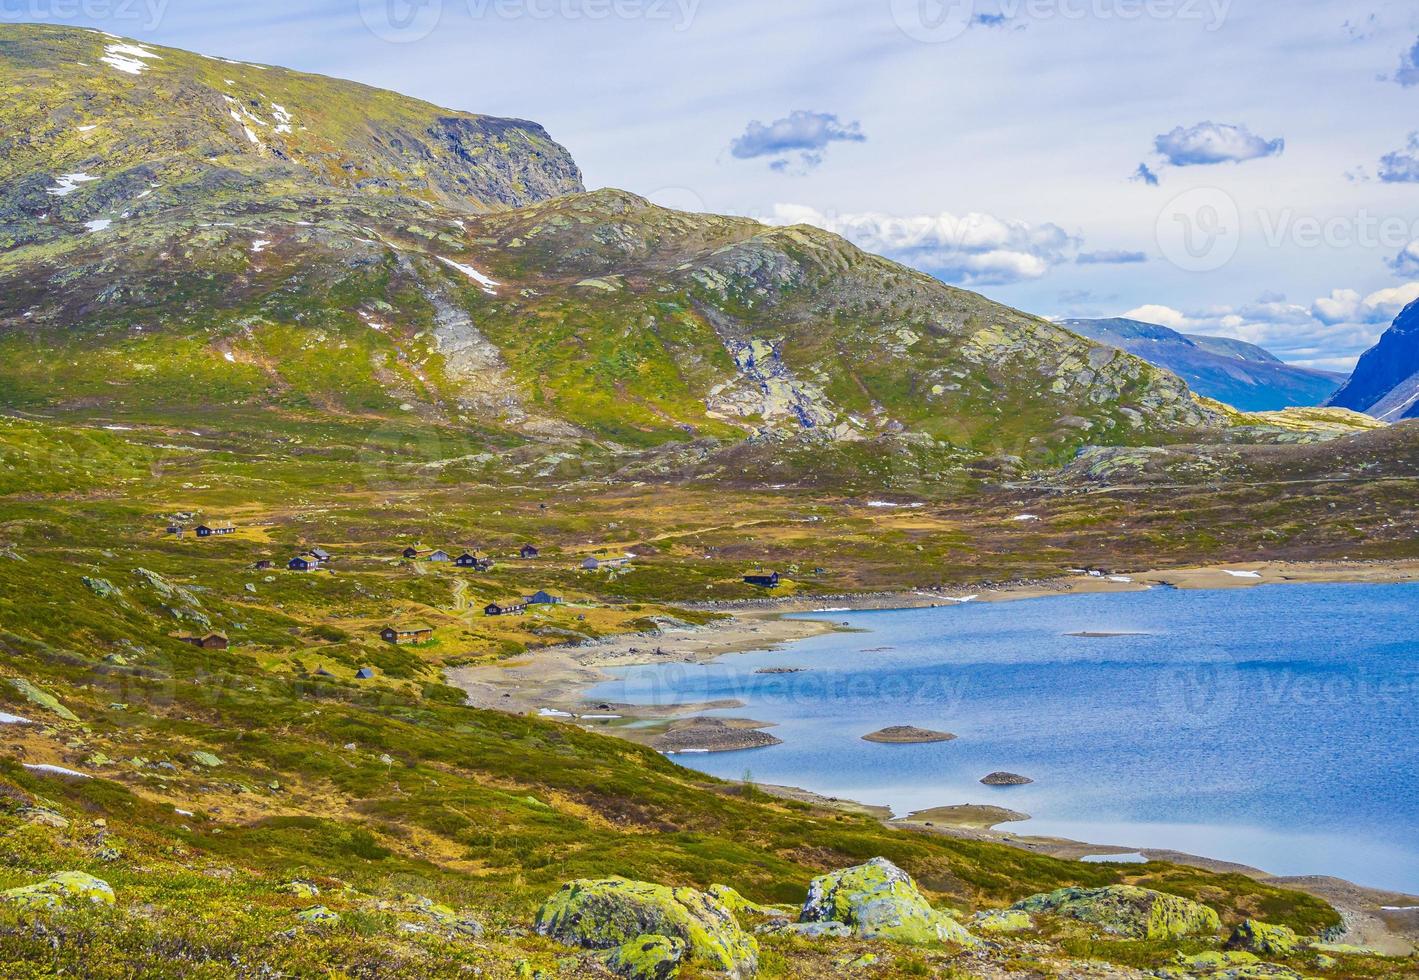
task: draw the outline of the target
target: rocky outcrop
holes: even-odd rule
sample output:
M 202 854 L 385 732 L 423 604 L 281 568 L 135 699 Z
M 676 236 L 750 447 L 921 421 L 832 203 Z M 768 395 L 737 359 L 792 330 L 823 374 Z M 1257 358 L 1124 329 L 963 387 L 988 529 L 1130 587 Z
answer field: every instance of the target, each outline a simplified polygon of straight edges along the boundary
M 932 908 L 909 875 L 885 858 L 875 858 L 865 864 L 814 878 L 800 916 L 800 923 L 837 922 L 849 927 L 853 935 L 867 939 L 883 939 L 914 945 L 933 945 L 945 943 L 973 946 L 977 941 L 966 929 L 949 916 Z
M 1014 786 L 1027 785 L 1034 782 L 1031 778 L 1018 774 L 1001 771 L 997 771 L 987 775 L 979 781 L 983 784 L 989 786 Z
M 1139 939 L 1175 939 L 1190 936 L 1207 936 L 1217 932 L 1221 925 L 1219 916 L 1214 910 L 1192 900 L 1140 887 L 1117 885 L 1094 889 L 1066 888 L 1028 898 L 1012 906 L 1011 910 L 1033 914 L 1050 913 L 1088 923 L 1112 934 Z
M 538 933 L 570 945 L 591 949 L 618 950 L 652 936 L 683 942 L 685 960 L 739 978 L 752 976 L 758 968 L 758 946 L 754 938 L 743 931 L 733 913 L 714 897 L 689 888 L 676 888 L 619 878 L 570 881 L 546 901 L 538 912 L 535 928 Z M 662 962 L 673 950 L 673 945 L 654 944 L 655 962 Z M 626 949 L 623 959 L 635 951 Z
M 50 712 L 67 721 L 78 721 L 79 719 L 73 712 L 63 705 L 55 695 L 41 688 L 24 678 L 11 678 L 8 683 L 18 694 L 31 704 Z

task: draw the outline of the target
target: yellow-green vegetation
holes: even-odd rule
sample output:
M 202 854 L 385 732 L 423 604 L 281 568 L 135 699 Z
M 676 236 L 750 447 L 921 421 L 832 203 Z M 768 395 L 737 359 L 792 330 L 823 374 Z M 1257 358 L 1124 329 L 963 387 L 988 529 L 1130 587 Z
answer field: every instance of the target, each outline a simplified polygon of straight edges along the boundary
M 1224 967 L 1223 929 L 1287 928 L 1308 942 L 1266 954 L 1289 969 L 1308 968 L 1338 914 L 1316 898 L 1245 877 L 1155 863 L 1131 867 L 1064 862 L 1003 845 L 887 827 L 870 816 L 775 799 L 683 769 L 651 750 L 568 723 L 475 709 L 445 679 L 449 667 L 498 670 L 536 648 L 711 622 L 728 603 L 1056 577 L 1076 564 L 1136 568 L 1244 558 L 1416 557 L 1417 426 L 1343 435 L 1198 404 L 1176 378 L 1052 325 L 866 254 L 823 231 L 668 211 L 616 190 L 582 195 L 575 164 L 534 124 L 456 113 L 369 88 L 60 28 L 0 26 L 0 805 L 0 976 L 128 977 L 698 975 L 721 968 L 768 977 L 968 975 L 982 969 L 1067 976 L 1080 958 L 1153 970 Z M 1331 977 L 1376 977 L 1392 966 L 1358 950 L 1326 949 Z M 562 599 L 502 617 L 483 609 L 542 591 Z M 429 642 L 386 644 L 381 629 L 430 626 Z M 311 571 L 288 571 L 287 561 L 321 547 L 331 558 Z M 487 559 L 469 568 L 427 558 L 432 548 Z M 773 569 L 785 584 L 772 594 L 742 580 Z M 198 538 L 191 529 L 231 521 L 235 533 Z M 625 559 L 584 571 L 586 557 Z

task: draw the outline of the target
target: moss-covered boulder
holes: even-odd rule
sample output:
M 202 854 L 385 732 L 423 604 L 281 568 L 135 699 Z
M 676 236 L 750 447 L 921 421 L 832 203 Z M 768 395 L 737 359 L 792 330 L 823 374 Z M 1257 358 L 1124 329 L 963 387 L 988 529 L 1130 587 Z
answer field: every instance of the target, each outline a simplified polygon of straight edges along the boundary
M 932 908 L 909 875 L 886 859 L 875 858 L 865 864 L 814 878 L 800 916 L 800 923 L 839 922 L 851 928 L 854 935 L 868 939 L 883 939 L 914 945 L 933 945 L 943 943 L 973 945 L 978 941 L 958 923 L 947 915 Z
M 1294 953 L 1302 943 L 1299 937 L 1291 928 L 1279 925 L 1272 925 L 1249 918 L 1236 927 L 1227 943 L 1229 949 L 1246 951 L 1264 956 L 1285 956 Z
M 88 903 L 106 905 L 112 905 L 115 901 L 115 892 L 108 883 L 84 872 L 70 871 L 55 874 L 41 882 L 0 891 L 0 900 L 31 909 L 55 909 L 67 904 Z
M 1192 900 L 1140 887 L 1117 885 L 1094 889 L 1064 888 L 1046 894 L 1036 895 L 1015 904 L 1011 909 L 1032 914 L 1050 913 L 1071 918 L 1094 925 L 1109 933 L 1137 939 L 1170 939 L 1213 934 L 1221 928 L 1220 918 L 1214 910 Z
M 682 940 L 686 947 L 685 960 L 738 977 L 752 976 L 757 969 L 758 947 L 754 938 L 743 931 L 733 913 L 715 898 L 690 888 L 674 888 L 621 878 L 569 881 L 543 904 L 536 918 L 536 932 L 571 945 L 596 949 L 612 949 L 649 935 Z
M 629 980 L 668 980 L 678 974 L 687 950 L 686 943 L 681 939 L 656 935 L 647 935 L 623 944 L 610 951 L 605 957 L 605 964 L 612 972 Z

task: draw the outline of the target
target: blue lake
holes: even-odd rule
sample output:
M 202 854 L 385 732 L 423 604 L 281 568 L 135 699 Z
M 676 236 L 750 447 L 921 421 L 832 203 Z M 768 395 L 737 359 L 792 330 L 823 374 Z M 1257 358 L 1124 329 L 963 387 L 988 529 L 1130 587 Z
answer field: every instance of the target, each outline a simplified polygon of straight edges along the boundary
M 799 786 L 827 795 L 889 805 L 896 813 L 960 803 L 996 804 L 1033 815 L 1005 830 L 1143 848 L 1169 848 L 1249 864 L 1277 874 L 1331 874 L 1376 887 L 1419 893 L 1419 585 L 1278 585 L 1223 591 L 1155 590 L 925 609 L 814 614 L 853 628 L 778 650 L 728 656 L 710 665 L 657 665 L 623 670 L 591 694 L 597 700 L 662 704 L 735 698 L 747 706 L 717 713 L 772 722 L 784 745 L 744 752 L 678 755 L 676 762 L 720 776 Z M 952 731 L 959 740 L 928 745 L 879 745 L 859 737 L 892 724 Z M 1033 777 L 1029 786 L 991 789 L 977 780 L 998 769 Z M 803 673 L 764 675 L 756 669 L 806 667 Z M 1070 637 L 1075 632 L 1132 633 L 1104 638 Z

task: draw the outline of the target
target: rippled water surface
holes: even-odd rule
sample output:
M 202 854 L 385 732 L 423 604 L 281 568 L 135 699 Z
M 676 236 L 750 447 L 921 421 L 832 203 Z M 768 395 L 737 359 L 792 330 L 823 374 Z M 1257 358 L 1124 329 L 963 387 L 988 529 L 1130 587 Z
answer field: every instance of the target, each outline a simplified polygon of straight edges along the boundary
M 989 802 L 1033 815 L 1010 829 L 1141 848 L 1167 847 L 1250 864 L 1278 874 L 1330 873 L 1373 886 L 1419 891 L 1419 585 L 1278 585 L 1228 591 L 1155 590 L 916 610 L 819 614 L 854 628 L 775 651 L 734 655 L 707 666 L 659 665 L 625 670 L 592 693 L 596 700 L 683 702 L 737 697 L 746 707 L 718 713 L 775 722 L 781 746 L 736 753 L 680 755 L 676 761 L 717 775 L 801 786 L 821 793 L 890 805 L 897 813 L 946 804 Z M 954 732 L 957 741 L 923 745 L 881 745 L 860 740 L 865 733 L 901 723 Z M 997 789 L 979 785 L 979 778 L 998 769 L 1029 775 L 1033 785 Z M 787 666 L 808 668 L 802 673 L 766 675 L 755 670 Z M 1069 636 L 1077 632 L 1132 634 L 1106 637 Z

